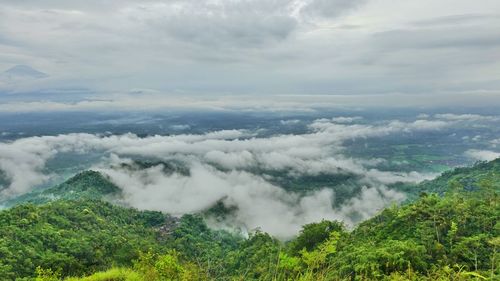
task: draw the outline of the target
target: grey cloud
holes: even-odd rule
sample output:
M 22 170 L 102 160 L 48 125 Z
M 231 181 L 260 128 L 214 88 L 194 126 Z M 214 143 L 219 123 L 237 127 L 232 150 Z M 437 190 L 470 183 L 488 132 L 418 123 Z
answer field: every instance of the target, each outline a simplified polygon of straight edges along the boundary
M 218 2 L 208 1 L 187 1 L 161 2 L 148 5 L 139 5 L 126 8 L 125 12 L 137 21 L 145 24 L 150 28 L 165 32 L 169 35 L 186 42 L 211 46 L 225 47 L 234 45 L 241 48 L 254 47 L 286 39 L 297 26 L 296 19 L 291 16 L 289 9 L 290 1 L 284 0 L 278 0 L 266 1 L 262 0 L 252 1 L 222 1 Z
M 28 9 L 38 8 L 39 9 L 49 10 L 54 9 L 58 10 L 89 11 L 94 11 L 101 12 L 115 9 L 127 4 L 133 3 L 137 3 L 139 1 L 127 0 L 109 0 L 105 1 L 95 0 L 90 0 L 83 2 L 74 2 L 62 0 L 20 0 L 16 1 L 12 1 L 8 6 L 15 6 Z M 150 1 L 148 1 L 142 1 L 146 3 Z
M 300 10 L 301 14 L 306 16 L 313 17 L 323 17 L 327 18 L 336 17 L 365 3 L 368 0 L 311 0 Z
M 27 64 L 51 74 L 52 78 L 42 82 L 18 85 L 7 92 L 42 92 L 47 102 L 58 102 L 62 96 L 72 96 L 71 92 L 63 93 L 58 97 L 45 94 L 61 88 L 89 88 L 93 94 L 86 94 L 87 99 L 94 99 L 98 92 L 102 101 L 114 96 L 108 92 L 128 92 L 132 89 L 149 88 L 164 96 L 176 94 L 175 103 L 188 96 L 241 95 L 263 96 L 272 94 L 329 95 L 347 94 L 356 95 L 401 93 L 419 95 L 431 94 L 436 97 L 429 100 L 411 97 L 401 98 L 400 102 L 412 105 L 422 103 L 433 104 L 438 98 L 442 103 L 453 102 L 448 96 L 454 94 L 475 97 L 476 103 L 489 104 L 492 98 L 477 94 L 478 91 L 497 91 L 499 85 L 496 73 L 499 34 L 491 23 L 495 19 L 481 20 L 470 20 L 468 24 L 414 25 L 410 23 L 431 16 L 427 14 L 379 13 L 389 2 L 363 5 L 364 1 L 257 1 L 105 1 L 87 1 L 83 4 L 69 1 L 10 1 L 0 7 L 0 33 L 4 41 L 16 42 L 16 45 L 0 45 L 0 67 L 7 68 L 17 64 Z M 486 13 L 494 14 L 497 7 L 490 3 L 470 9 L 468 3 L 460 1 L 452 12 L 461 15 L 470 10 L 479 15 Z M 437 18 L 446 11 L 439 2 L 432 2 L 432 15 Z M 373 104 L 372 100 L 359 99 L 355 103 Z M 362 26 L 356 29 L 346 29 L 342 26 Z M 401 17 L 409 18 L 406 23 Z
M 464 24 L 474 24 L 479 22 L 490 21 L 500 21 L 500 15 L 494 14 L 462 14 L 456 15 L 446 16 L 435 18 L 418 21 L 413 23 L 414 25 L 423 27 L 427 26 L 457 25 Z
M 386 50 L 394 49 L 413 48 L 411 49 L 422 48 L 467 48 L 496 47 L 500 45 L 500 31 L 493 29 L 488 26 L 476 27 L 466 27 L 454 26 L 453 27 L 426 29 L 405 29 L 386 31 L 374 34 L 375 44 Z

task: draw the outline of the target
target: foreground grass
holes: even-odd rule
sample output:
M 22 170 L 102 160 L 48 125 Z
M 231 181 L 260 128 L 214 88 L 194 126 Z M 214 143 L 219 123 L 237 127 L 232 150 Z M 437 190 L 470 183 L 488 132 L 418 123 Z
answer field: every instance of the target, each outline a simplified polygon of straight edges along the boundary
M 92 275 L 87 277 L 77 278 L 75 277 L 64 279 L 66 281 L 143 281 L 144 279 L 140 274 L 130 269 L 124 268 L 113 268 L 107 271 L 96 273 Z

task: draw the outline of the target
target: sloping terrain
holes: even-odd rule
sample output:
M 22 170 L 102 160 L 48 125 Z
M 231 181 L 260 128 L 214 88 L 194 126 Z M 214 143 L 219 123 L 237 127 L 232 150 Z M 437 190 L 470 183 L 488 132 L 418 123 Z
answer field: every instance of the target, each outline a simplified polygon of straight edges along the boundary
M 210 230 L 200 216 L 186 215 L 179 219 L 157 212 L 143 211 L 116 206 L 100 200 L 116 193 L 120 190 L 99 173 L 90 171 L 82 173 L 55 187 L 20 197 L 11 203 L 27 202 L 0 212 L 0 279 L 9 280 L 20 278 L 43 280 L 58 280 L 70 276 L 92 275 L 84 280 L 332 280 L 496 280 L 499 274 L 500 223 L 499 187 L 500 158 L 491 162 L 479 163 L 473 167 L 455 169 L 431 181 L 424 182 L 416 187 L 422 194 L 415 202 L 388 208 L 348 232 L 341 223 L 325 221 L 306 225 L 296 238 L 285 243 L 259 231 L 253 232 L 248 239 L 222 231 Z
M 115 197 L 119 195 L 120 189 L 112 183 L 106 177 L 100 173 L 95 171 L 89 170 L 80 173 L 60 184 L 50 188 L 41 190 L 35 190 L 31 192 L 0 203 L 7 207 L 14 206 L 21 203 L 26 203 L 41 204 L 60 199 L 70 200 L 85 199 L 102 199 L 106 197 Z

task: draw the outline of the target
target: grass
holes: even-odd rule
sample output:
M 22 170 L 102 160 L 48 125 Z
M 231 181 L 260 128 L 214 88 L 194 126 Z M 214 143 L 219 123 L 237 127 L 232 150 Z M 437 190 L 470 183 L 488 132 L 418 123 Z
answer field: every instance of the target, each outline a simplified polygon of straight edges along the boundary
M 104 272 L 99 272 L 94 274 L 90 276 L 78 278 L 79 277 L 73 277 L 65 279 L 65 281 L 141 281 L 143 280 L 139 274 L 132 270 L 123 268 L 113 268 L 109 270 Z

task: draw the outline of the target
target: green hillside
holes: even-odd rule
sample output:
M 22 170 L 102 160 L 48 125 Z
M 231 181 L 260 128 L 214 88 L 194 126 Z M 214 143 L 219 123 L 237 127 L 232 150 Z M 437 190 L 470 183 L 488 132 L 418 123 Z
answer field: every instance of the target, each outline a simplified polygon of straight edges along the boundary
M 51 192 L 61 199 L 42 204 L 43 200 L 31 200 L 40 205 L 22 204 L 0 212 L 0 280 L 69 280 L 73 281 L 158 280 L 499 280 L 500 274 L 499 260 L 500 234 L 499 175 L 500 159 L 491 162 L 478 164 L 469 168 L 458 168 L 431 181 L 424 182 L 417 187 L 422 194 L 413 203 L 387 208 L 371 219 L 362 223 L 352 230 L 347 230 L 341 223 L 325 221 L 306 225 L 293 241 L 280 241 L 263 232 L 252 233 L 248 239 L 222 231 L 210 230 L 199 215 L 187 215 L 178 219 L 156 212 L 142 211 L 116 206 L 92 198 L 117 193 L 116 187 L 96 172 L 85 172 L 60 185 L 39 193 L 47 195 Z M 89 196 L 84 200 L 66 200 L 78 194 Z
M 177 219 L 159 212 L 143 211 L 115 206 L 103 201 L 95 200 L 58 200 L 43 205 L 23 204 L 0 212 L 0 280 L 14 280 L 21 277 L 34 277 L 37 267 L 54 270 L 63 276 L 78 276 L 85 275 L 114 266 L 132 266 L 134 260 L 138 259 L 141 253 L 165 253 L 169 250 L 177 249 L 185 254 L 207 259 L 211 256 L 221 258 L 226 252 L 235 247 L 240 239 L 225 232 L 209 230 L 200 217 L 189 215 Z
M 60 199 L 71 200 L 113 198 L 120 195 L 120 189 L 112 183 L 105 176 L 98 172 L 90 170 L 79 173 L 63 183 L 47 189 L 37 190 L 31 192 L 0 203 L 7 207 L 15 206 L 21 203 L 26 203 L 41 204 Z
M 500 158 L 497 159 L 489 162 L 480 162 L 472 167 L 464 167 L 456 168 L 452 170 L 444 172 L 442 175 L 430 181 L 425 181 L 420 184 L 419 185 L 417 190 L 423 192 L 443 194 L 449 190 L 458 191 L 477 191 L 481 189 L 486 181 L 495 191 L 500 192 Z
M 479 191 L 484 180 L 489 181 L 493 188 L 498 192 L 500 192 L 500 158 L 489 162 L 479 162 L 471 167 L 460 167 L 444 172 L 439 176 L 434 179 L 424 181 L 418 184 L 408 183 L 395 183 L 389 187 L 404 192 L 407 196 L 407 201 L 404 203 L 409 203 L 418 199 L 422 193 L 435 193 L 439 195 L 443 195 L 450 190 L 461 192 L 470 192 Z

